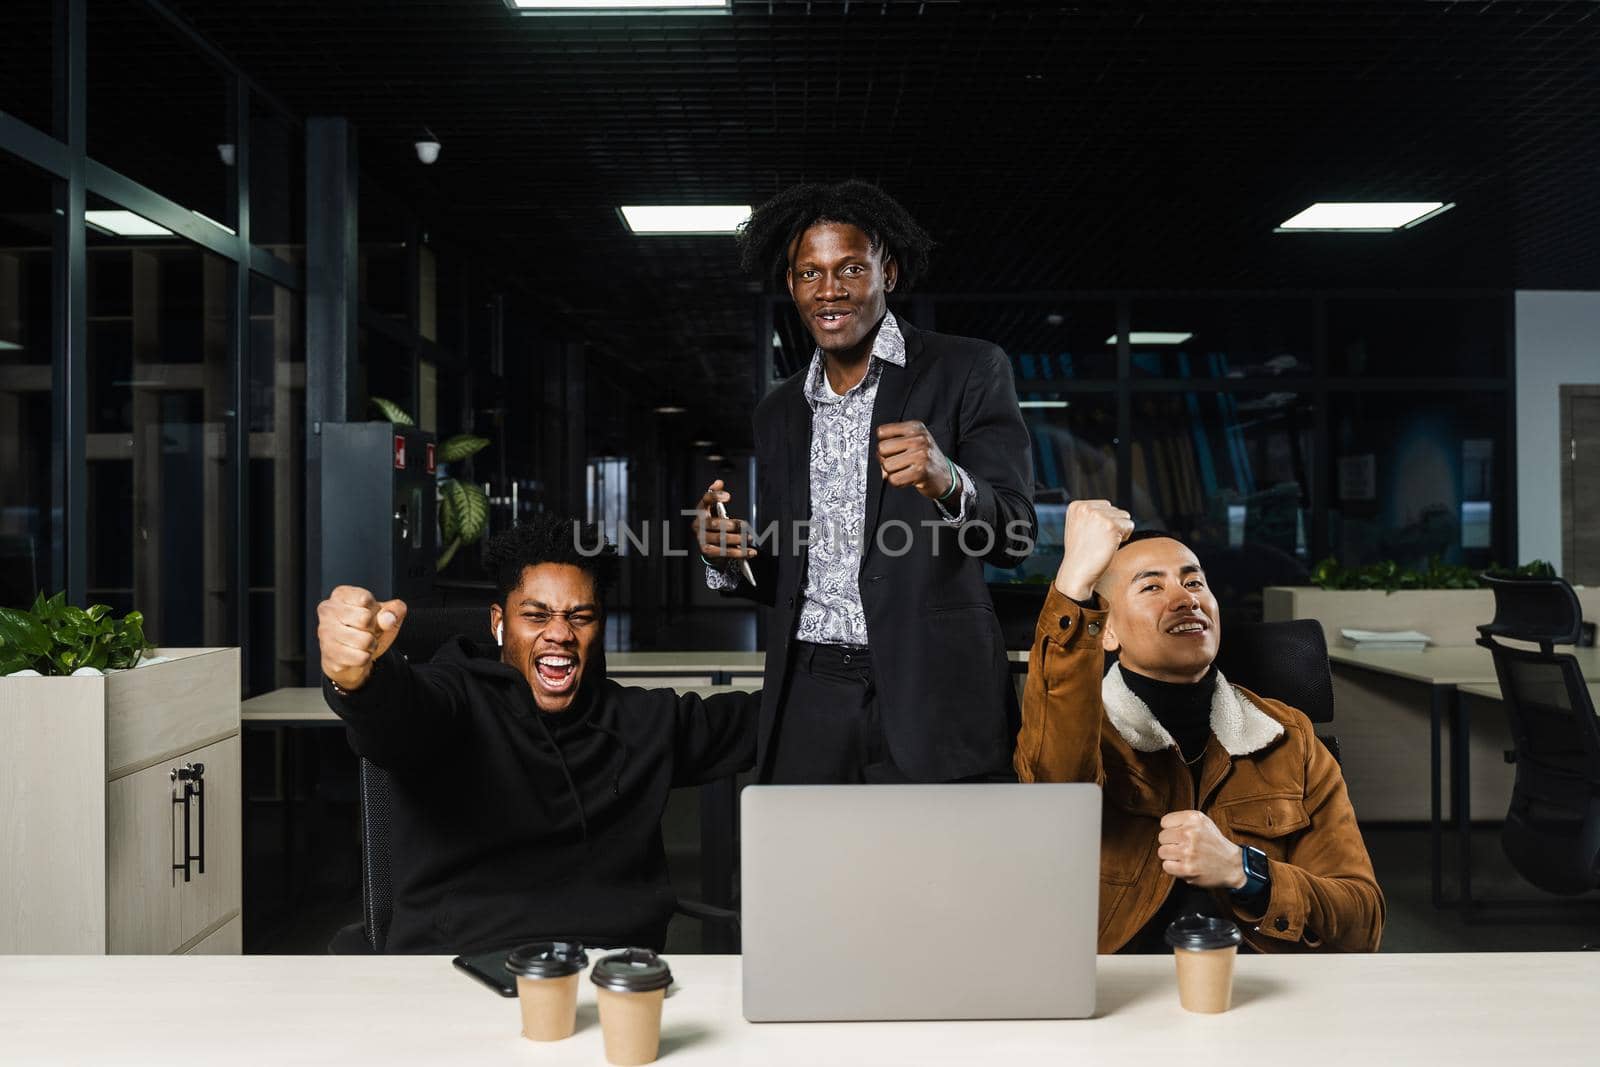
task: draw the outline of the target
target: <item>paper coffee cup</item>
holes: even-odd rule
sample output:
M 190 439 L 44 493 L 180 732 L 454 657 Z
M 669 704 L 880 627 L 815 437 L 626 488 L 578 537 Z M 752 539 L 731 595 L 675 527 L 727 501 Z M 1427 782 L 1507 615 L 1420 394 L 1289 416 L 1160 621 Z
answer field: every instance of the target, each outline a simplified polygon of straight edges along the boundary
M 537 1041 L 554 1041 L 570 1037 L 575 1030 L 576 1004 L 580 972 L 589 962 L 581 944 L 569 942 L 537 942 L 514 949 L 509 955 L 505 965 L 507 970 L 516 976 L 524 1037 Z
M 1170 924 L 1165 933 L 1165 940 L 1174 950 L 1181 1007 L 1189 1011 L 1200 1013 L 1224 1013 L 1230 1008 L 1234 962 L 1242 936 L 1236 924 L 1228 920 L 1186 914 Z
M 590 976 L 595 985 L 606 1058 L 615 1067 L 637 1067 L 654 1062 L 658 1055 L 663 1000 L 672 979 L 667 962 L 648 949 L 629 949 L 600 959 Z

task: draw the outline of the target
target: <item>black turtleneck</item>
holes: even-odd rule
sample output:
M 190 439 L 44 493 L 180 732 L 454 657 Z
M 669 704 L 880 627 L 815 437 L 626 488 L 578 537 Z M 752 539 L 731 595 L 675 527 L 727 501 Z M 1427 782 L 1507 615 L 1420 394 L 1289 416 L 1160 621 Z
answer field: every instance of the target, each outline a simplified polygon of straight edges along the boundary
M 1214 665 L 1199 682 L 1191 683 L 1174 683 L 1157 680 L 1124 668 L 1121 674 L 1130 691 L 1148 706 L 1156 718 L 1177 743 L 1185 761 L 1196 761 L 1204 749 L 1210 736 L 1210 710 L 1217 683 L 1217 671 Z M 1212 893 L 1177 881 L 1162 907 L 1121 951 L 1133 953 L 1171 953 L 1164 940 L 1166 927 L 1181 915 L 1195 913 L 1224 918 L 1228 916 Z
M 1177 743 L 1184 758 L 1189 761 L 1196 760 L 1203 751 L 1210 734 L 1210 713 L 1218 673 L 1214 663 L 1204 677 L 1196 683 L 1174 683 L 1157 680 L 1124 668 L 1120 674 L 1132 693 L 1146 704 L 1157 719 Z

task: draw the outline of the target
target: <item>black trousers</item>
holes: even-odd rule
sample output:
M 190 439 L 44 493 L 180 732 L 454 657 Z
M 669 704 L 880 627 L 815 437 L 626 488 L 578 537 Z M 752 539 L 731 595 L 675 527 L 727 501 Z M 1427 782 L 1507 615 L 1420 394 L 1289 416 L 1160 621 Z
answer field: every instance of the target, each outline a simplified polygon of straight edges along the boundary
M 790 667 L 783 689 L 763 780 L 772 784 L 844 784 L 908 782 L 908 778 L 895 766 L 883 737 L 870 656 L 867 648 L 796 641 L 790 657 Z

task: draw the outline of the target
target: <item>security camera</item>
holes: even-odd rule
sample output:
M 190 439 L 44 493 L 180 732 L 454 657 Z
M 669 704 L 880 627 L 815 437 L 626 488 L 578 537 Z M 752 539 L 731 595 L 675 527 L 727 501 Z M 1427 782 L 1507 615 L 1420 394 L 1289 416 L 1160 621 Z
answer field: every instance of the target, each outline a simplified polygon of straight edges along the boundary
M 418 160 L 425 165 L 430 165 L 436 162 L 439 157 L 441 146 L 440 142 L 430 136 L 415 141 L 414 146 Z

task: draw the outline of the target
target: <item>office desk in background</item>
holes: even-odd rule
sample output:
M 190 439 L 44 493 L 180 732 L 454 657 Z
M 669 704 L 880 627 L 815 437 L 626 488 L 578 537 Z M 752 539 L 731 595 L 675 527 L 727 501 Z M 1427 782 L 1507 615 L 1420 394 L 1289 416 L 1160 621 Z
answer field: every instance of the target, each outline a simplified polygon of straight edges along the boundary
M 1431 646 L 1421 651 L 1373 651 L 1330 645 L 1329 658 L 1337 676 L 1341 669 L 1366 672 L 1427 687 L 1430 724 L 1430 823 L 1432 900 L 1435 907 L 1454 905 L 1471 908 L 1471 715 L 1469 705 L 1459 698 L 1464 687 L 1491 686 L 1498 699 L 1497 675 L 1491 653 L 1480 646 Z M 1457 835 L 1457 898 L 1446 901 L 1443 891 L 1442 736 L 1444 724 L 1449 723 L 1450 757 L 1451 826 Z M 1574 653 L 1587 681 L 1600 681 L 1600 648 L 1562 649 Z M 1335 708 L 1335 729 L 1340 719 L 1340 707 Z
M 1233 1011 L 1217 1016 L 1188 1014 L 1177 1005 L 1173 960 L 1160 956 L 1099 957 L 1097 1018 L 1070 1021 L 748 1024 L 741 1017 L 741 960 L 735 956 L 676 956 L 669 959 L 679 987 L 663 1006 L 663 1065 L 805 1065 L 1112 1063 L 1194 1067 L 1290 1056 L 1303 1067 L 1439 1063 L 1455 1066 L 1591 1062 L 1600 1039 L 1600 1025 L 1582 1003 L 1586 991 L 1600 987 L 1600 953 L 1244 956 L 1238 960 Z M 494 995 L 452 968 L 447 957 L 0 957 L 0 1061 L 47 1064 L 300 1063 L 603 1065 L 593 984 L 580 981 L 578 1033 L 564 1041 L 538 1045 L 521 1038 L 517 1002 Z M 1008 968 L 1025 962 L 1002 953 L 987 965 Z M 957 965 L 970 966 L 959 946 L 951 946 Z

